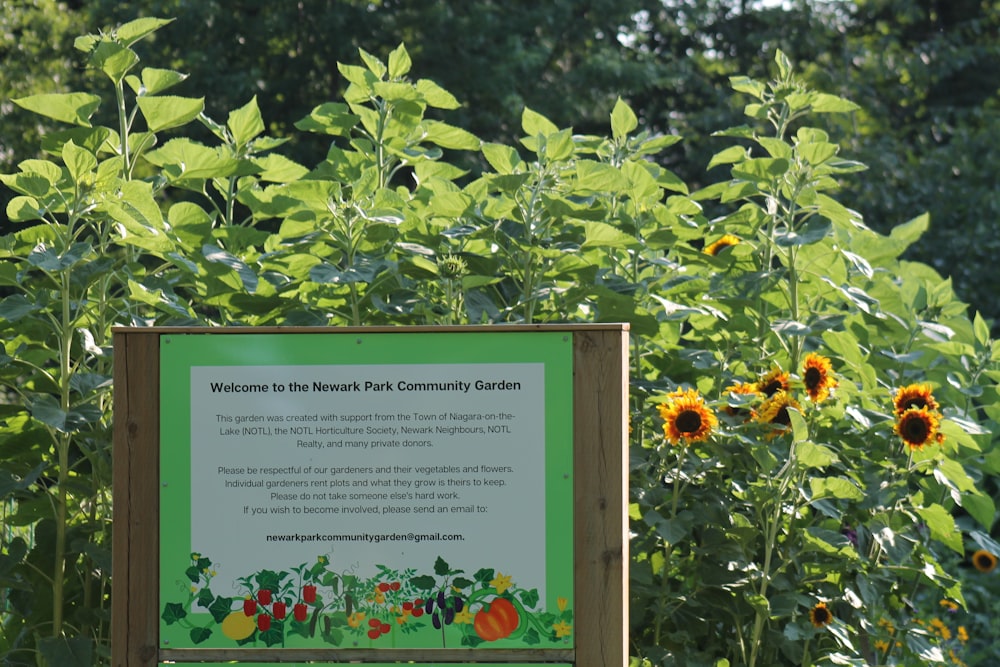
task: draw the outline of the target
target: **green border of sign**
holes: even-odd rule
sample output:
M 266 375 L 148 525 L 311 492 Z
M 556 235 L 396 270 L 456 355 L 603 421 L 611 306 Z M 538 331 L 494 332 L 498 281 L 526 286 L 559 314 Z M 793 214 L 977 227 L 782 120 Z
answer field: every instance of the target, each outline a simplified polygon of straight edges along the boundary
M 186 568 L 198 566 L 197 560 L 192 561 L 191 526 L 190 368 L 200 366 L 273 366 L 318 365 L 349 366 L 422 364 L 539 363 L 544 365 L 546 493 L 546 590 L 550 599 L 539 602 L 550 621 L 555 615 L 571 620 L 573 607 L 573 348 L 571 332 L 504 332 L 298 333 L 222 334 L 165 333 L 160 339 L 160 571 L 161 647 L 265 647 L 265 642 L 247 641 L 238 645 L 220 632 L 205 633 L 215 621 L 209 612 L 197 613 L 198 603 L 188 605 L 192 613 L 182 621 L 164 603 L 178 597 L 178 580 Z M 538 634 L 480 644 L 485 648 L 556 647 Z M 298 637 L 282 643 L 283 647 L 310 648 L 336 648 L 319 637 Z M 573 647 L 573 635 L 559 638 L 559 647 Z M 434 648 L 424 643 L 409 644 L 404 641 L 399 647 Z M 419 569 L 428 571 L 435 565 L 429 562 Z

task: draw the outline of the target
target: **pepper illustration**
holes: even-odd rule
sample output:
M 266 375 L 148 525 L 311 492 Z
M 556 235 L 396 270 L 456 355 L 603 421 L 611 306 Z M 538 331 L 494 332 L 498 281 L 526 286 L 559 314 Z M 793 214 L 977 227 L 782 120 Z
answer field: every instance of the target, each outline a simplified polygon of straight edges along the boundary
M 478 611 L 474 619 L 473 627 L 478 636 L 485 641 L 495 641 L 510 636 L 519 625 L 520 620 L 517 610 L 509 600 L 501 597 L 493 600 L 488 607 L 484 607 Z

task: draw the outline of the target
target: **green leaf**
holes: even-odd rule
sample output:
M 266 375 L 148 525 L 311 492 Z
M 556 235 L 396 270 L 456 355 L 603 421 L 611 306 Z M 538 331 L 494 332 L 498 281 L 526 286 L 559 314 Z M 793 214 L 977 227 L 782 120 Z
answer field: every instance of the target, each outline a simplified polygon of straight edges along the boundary
M 199 644 L 207 640 L 212 635 L 212 629 L 205 627 L 195 627 L 190 629 L 189 636 L 194 644 Z
M 248 265 L 238 258 L 225 250 L 217 246 L 207 244 L 202 247 L 202 253 L 208 261 L 221 264 L 236 272 L 240 278 L 245 290 L 249 293 L 254 293 L 258 285 L 258 277 Z
M 517 151 L 512 147 L 504 144 L 494 143 L 484 143 L 481 148 L 483 154 L 487 161 L 498 174 L 512 174 L 522 161 Z
M 744 93 L 749 94 L 758 99 L 762 99 L 763 95 L 766 90 L 766 86 L 762 83 L 745 76 L 735 76 L 730 78 L 730 85 L 733 90 Z
M 33 220 L 43 220 L 42 213 L 39 203 L 35 198 L 27 196 L 18 196 L 11 199 L 6 208 L 6 214 L 9 220 L 16 222 L 21 222 Z
M 862 110 L 860 106 L 846 99 L 831 94 L 823 93 L 813 93 L 811 103 L 811 111 L 819 113 L 845 113 Z
M 995 503 L 991 497 L 976 490 L 977 491 L 963 495 L 961 504 L 964 509 L 981 525 L 988 530 L 993 526 L 996 513 L 996 507 Z
M 428 106 L 447 110 L 460 108 L 461 104 L 452 94 L 431 80 L 425 79 L 419 79 L 415 85 L 416 89 L 421 95 Z
M 349 136 L 351 130 L 356 126 L 360 119 L 358 115 L 349 112 L 349 107 L 342 103 L 329 102 L 315 107 L 310 114 L 294 124 L 296 128 L 303 131 L 321 133 L 337 136 Z
M 864 493 L 853 483 L 847 479 L 836 477 L 813 477 L 809 479 L 813 500 L 817 500 L 823 498 L 835 498 L 856 501 L 864 500 Z
M 261 158 L 256 158 L 252 161 L 262 170 L 258 176 L 260 180 L 278 183 L 287 183 L 301 179 L 309 172 L 307 168 L 280 154 L 271 154 Z
M 239 168 L 239 161 L 235 159 L 221 154 L 220 150 L 208 147 L 187 138 L 177 138 L 169 141 L 161 147 L 146 154 L 146 159 L 151 163 L 162 168 L 169 182 L 175 182 L 227 177 L 235 174 Z
M 412 66 L 412 61 L 404 45 L 402 43 L 388 55 L 388 74 L 391 79 L 399 79 L 408 73 Z
M 78 183 L 82 182 L 85 176 L 89 175 L 97 166 L 97 159 L 91 152 L 78 146 L 74 142 L 70 141 L 63 145 L 62 157 L 73 180 Z
M 134 20 L 126 23 L 120 26 L 114 31 L 113 36 L 123 44 L 129 46 L 147 35 L 172 22 L 175 19 L 162 19 L 149 17 Z
M 521 121 L 523 130 L 528 137 L 543 136 L 548 136 L 559 131 L 558 127 L 544 116 L 526 106 L 522 113 Z
M 734 178 L 741 178 L 760 183 L 769 183 L 781 177 L 788 171 L 790 164 L 787 159 L 775 158 L 753 158 L 744 161 L 732 169 Z
M 359 48 L 359 54 L 362 60 L 370 72 L 374 74 L 378 79 L 382 79 L 387 74 L 387 67 L 376 57 L 363 49 Z
M 578 160 L 576 164 L 576 187 L 583 192 L 592 193 L 621 193 L 628 189 L 628 182 L 619 169 L 609 164 L 590 160 Z
M 936 503 L 924 508 L 917 508 L 916 512 L 925 522 L 930 530 L 931 536 L 958 553 L 963 554 L 963 548 L 961 532 L 957 528 L 953 516 L 943 507 Z
M 636 247 L 640 245 L 637 239 L 633 236 L 625 233 L 613 226 L 602 222 L 591 221 L 582 223 L 585 234 L 585 238 L 582 248 L 623 248 Z
M 90 65 L 102 71 L 116 84 L 120 83 L 128 71 L 132 69 L 139 61 L 138 55 L 128 47 L 115 42 L 105 40 L 100 42 L 90 55 Z
M 707 169 L 711 169 L 715 166 L 722 164 L 731 164 L 744 161 L 748 157 L 746 149 L 737 145 L 735 145 L 715 154 L 710 160 Z
M 435 561 L 434 567 L 434 571 L 436 575 L 441 576 L 447 576 L 450 572 L 450 567 L 446 561 L 440 556 L 438 556 Z
M 186 79 L 189 75 L 172 70 L 153 68 L 144 68 L 141 72 L 141 79 L 133 75 L 127 76 L 125 80 L 137 96 L 150 96 L 155 95 L 180 83 Z
M 28 96 L 12 100 L 17 105 L 27 110 L 55 120 L 85 127 L 91 127 L 90 118 L 96 111 L 100 104 L 100 97 L 86 93 L 54 93 Z
M 182 126 L 197 118 L 204 108 L 204 98 L 189 98 L 173 96 L 159 96 L 157 97 L 139 97 L 136 101 L 150 131 L 155 132 Z
M 8 322 L 15 322 L 24 317 L 42 309 L 42 306 L 28 299 L 23 294 L 16 294 L 5 297 L 0 303 L 0 317 Z
M 436 584 L 436 580 L 430 575 L 422 575 L 420 576 L 411 578 L 408 582 L 416 588 L 422 590 L 432 590 Z
M 436 120 L 427 120 L 423 122 L 424 134 L 423 140 L 445 148 L 459 150 L 476 150 L 480 148 L 481 142 L 474 134 L 462 129 Z
M 800 441 L 795 443 L 795 449 L 797 458 L 800 464 L 807 468 L 821 468 L 829 466 L 838 461 L 836 453 L 827 446 L 814 443 L 810 441 Z
M 626 136 L 638 127 L 638 120 L 636 115 L 629 105 L 627 104 L 619 97 L 614 106 L 611 113 L 611 122 L 612 134 L 615 139 L 620 139 Z
M 258 105 L 256 95 L 246 105 L 230 112 L 227 123 L 234 141 L 238 147 L 244 146 L 257 136 L 264 132 L 265 126 Z

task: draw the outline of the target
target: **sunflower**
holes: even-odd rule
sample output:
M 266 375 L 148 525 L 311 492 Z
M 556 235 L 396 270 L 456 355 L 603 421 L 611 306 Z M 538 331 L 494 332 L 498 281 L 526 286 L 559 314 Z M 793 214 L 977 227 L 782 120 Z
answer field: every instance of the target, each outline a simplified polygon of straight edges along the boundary
M 714 256 L 718 255 L 722 250 L 728 247 L 734 246 L 740 243 L 740 239 L 736 236 L 731 234 L 724 234 L 724 235 L 704 248 L 704 253 Z
M 790 385 L 789 374 L 775 367 L 765 375 L 761 376 L 756 385 L 757 391 L 769 398 L 779 391 L 788 392 Z
M 803 376 L 806 392 L 813 402 L 821 402 L 830 396 L 830 390 L 836 387 L 838 383 L 832 374 L 832 366 L 829 359 L 819 354 L 810 353 L 805 356 L 803 367 Z
M 936 412 L 941 408 L 932 395 L 932 391 L 930 385 L 925 383 L 918 384 L 911 384 L 898 389 L 894 397 L 894 407 L 897 416 L 900 416 L 910 408 L 925 408 L 932 412 Z
M 973 553 L 971 560 L 975 568 L 981 572 L 986 573 L 992 572 L 996 567 L 998 563 L 998 559 L 996 555 L 984 549 L 980 549 Z
M 682 439 L 687 443 L 706 440 L 718 423 L 715 415 L 705 404 L 704 400 L 695 389 L 684 390 L 679 389 L 667 395 L 667 400 L 658 406 L 659 414 L 664 421 L 663 428 L 666 438 L 673 444 L 678 444 Z
M 895 432 L 911 450 L 919 450 L 932 441 L 940 442 L 942 439 L 937 432 L 940 421 L 939 415 L 926 408 L 911 407 L 899 415 L 894 428 Z
M 833 619 L 833 615 L 827 607 L 826 602 L 819 602 L 813 606 L 809 613 L 809 617 L 810 621 L 814 627 L 819 628 L 823 627 L 831 623 Z
M 792 423 L 788 411 L 789 407 L 801 411 L 800 404 L 785 391 L 779 390 L 764 402 L 754 417 L 755 421 L 774 425 L 779 427 L 778 432 L 786 432 Z
M 726 413 L 734 417 L 738 416 L 749 417 L 752 411 L 746 407 L 746 402 L 741 398 L 747 396 L 755 396 L 759 395 L 757 384 L 753 383 L 736 382 L 725 389 L 726 395 L 734 395 L 730 398 L 730 402 L 725 409 Z

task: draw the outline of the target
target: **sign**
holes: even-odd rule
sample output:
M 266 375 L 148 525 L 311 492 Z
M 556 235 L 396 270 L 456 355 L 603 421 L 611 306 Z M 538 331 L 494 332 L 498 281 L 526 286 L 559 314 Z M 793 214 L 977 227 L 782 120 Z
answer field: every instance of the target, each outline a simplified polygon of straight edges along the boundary
M 497 648 L 573 646 L 573 354 L 572 333 L 524 332 L 301 334 L 167 334 L 160 339 L 160 642 L 172 648 Z

